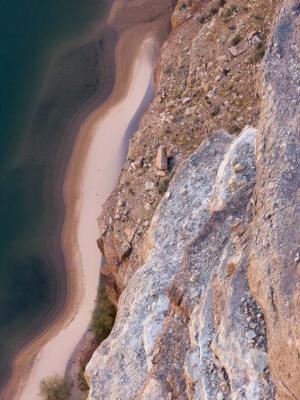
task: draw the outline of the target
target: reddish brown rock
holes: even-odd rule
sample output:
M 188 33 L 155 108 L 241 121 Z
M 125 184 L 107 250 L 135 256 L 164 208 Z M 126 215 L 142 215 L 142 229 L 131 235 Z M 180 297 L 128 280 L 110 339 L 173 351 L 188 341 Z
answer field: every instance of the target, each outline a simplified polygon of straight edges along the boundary
M 156 166 L 158 170 L 168 170 L 168 160 L 166 148 L 165 146 L 160 146 L 157 153 L 156 160 Z

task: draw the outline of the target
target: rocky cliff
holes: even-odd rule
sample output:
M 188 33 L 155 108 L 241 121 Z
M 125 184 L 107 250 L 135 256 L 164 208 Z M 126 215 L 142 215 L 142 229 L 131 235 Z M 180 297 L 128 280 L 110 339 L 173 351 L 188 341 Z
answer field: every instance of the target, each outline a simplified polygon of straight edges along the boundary
M 156 75 L 157 94 L 130 144 L 128 159 L 123 169 L 118 186 L 108 201 L 99 220 L 100 230 L 99 246 L 106 257 L 107 264 L 102 271 L 110 298 L 119 308 L 112 332 L 95 353 L 86 370 L 91 400 L 224 399 L 300 399 L 299 265 L 300 261 L 298 210 L 299 97 L 300 80 L 299 59 L 300 5 L 298 1 L 239 0 L 235 1 L 179 1 L 172 18 L 173 31 L 163 48 Z

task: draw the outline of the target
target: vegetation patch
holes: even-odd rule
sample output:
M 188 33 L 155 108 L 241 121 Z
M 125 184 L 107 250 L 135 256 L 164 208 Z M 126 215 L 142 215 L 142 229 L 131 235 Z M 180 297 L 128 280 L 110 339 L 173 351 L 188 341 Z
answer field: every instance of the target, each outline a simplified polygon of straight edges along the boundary
M 211 16 L 217 14 L 219 9 L 217 5 L 214 5 L 210 7 L 209 12 L 209 13 Z
M 202 13 L 204 14 L 199 15 L 197 18 L 197 22 L 201 23 L 202 24 L 205 22 L 207 17 L 206 18 L 206 14 Z
M 166 178 L 161 179 L 157 182 L 157 186 L 159 194 L 163 195 L 168 189 L 169 184 L 170 180 L 170 178 L 168 177 L 164 177 Z
M 68 380 L 58 375 L 55 375 L 55 376 L 43 379 L 40 384 L 40 396 L 45 400 L 65 400 L 69 399 L 70 393 L 70 386 Z
M 234 46 L 235 46 L 241 42 L 242 38 L 239 34 L 236 34 L 231 40 L 231 45 Z
M 104 283 L 102 280 L 100 280 L 97 298 L 94 312 L 92 317 L 91 328 L 96 338 L 98 345 L 107 338 L 111 331 L 115 320 L 116 314 L 116 308 L 110 301 L 107 295 Z
M 257 44 L 254 49 L 251 55 L 249 56 L 248 61 L 251 64 L 255 64 L 260 62 L 263 58 L 265 54 L 265 46 L 263 42 L 262 42 L 258 44 Z

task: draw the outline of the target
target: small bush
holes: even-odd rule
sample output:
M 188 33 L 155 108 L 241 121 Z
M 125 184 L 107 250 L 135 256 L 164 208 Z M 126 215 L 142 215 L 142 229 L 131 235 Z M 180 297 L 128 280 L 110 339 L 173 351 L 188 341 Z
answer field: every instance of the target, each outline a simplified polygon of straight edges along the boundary
M 206 15 L 205 14 L 201 14 L 201 15 L 197 17 L 197 22 L 201 23 L 202 25 L 206 20 Z
M 235 46 L 241 42 L 242 38 L 239 34 L 236 34 L 231 40 L 231 45 L 234 46 Z
M 228 30 L 232 32 L 236 31 L 237 27 L 236 29 L 236 25 L 229 25 L 228 28 Z
M 253 18 L 257 21 L 262 21 L 263 20 L 263 16 L 259 15 L 254 15 Z
M 263 58 L 265 54 L 265 50 L 263 49 L 256 49 L 252 57 L 252 63 L 256 63 L 260 62 Z
M 210 114 L 212 114 L 210 115 L 214 117 L 217 116 L 219 114 L 221 109 L 219 105 L 214 105 L 211 110 Z
M 98 292 L 95 309 L 92 317 L 91 328 L 94 333 L 99 345 L 110 333 L 114 323 L 116 314 L 116 309 L 114 305 L 109 300 L 106 292 L 104 283 L 100 280 Z
M 89 389 L 89 387 L 86 381 L 84 376 L 85 370 L 86 364 L 85 366 L 82 362 L 80 370 L 77 375 L 77 379 L 80 391 L 83 392 L 87 392 Z
M 164 69 L 164 73 L 167 73 L 165 74 L 170 75 L 171 74 L 173 70 L 172 65 L 168 64 L 170 65 L 167 65 Z
M 230 72 L 230 68 L 226 67 L 224 67 L 222 71 L 223 76 L 227 76 Z
M 233 4 L 232 5 L 224 10 L 223 16 L 226 20 L 226 18 L 230 18 L 234 13 L 236 10 L 237 12 L 237 6 Z
M 163 195 L 168 189 L 169 183 L 170 182 L 169 178 L 165 177 L 167 178 L 160 179 L 157 183 L 157 186 L 159 194 Z
M 209 14 L 212 16 L 218 13 L 219 7 L 218 9 L 217 5 L 212 5 L 214 6 L 211 6 L 209 10 Z
M 55 376 L 43 379 L 40 384 L 40 396 L 45 400 L 65 400 L 69 399 L 70 393 L 70 389 L 69 382 L 64 378 L 57 375 L 55 375 Z
M 248 60 L 250 64 L 255 64 L 261 61 L 263 58 L 265 54 L 265 46 L 263 42 L 262 42 L 257 45 L 256 45 L 254 50 L 252 54 L 249 58 L 249 60 Z

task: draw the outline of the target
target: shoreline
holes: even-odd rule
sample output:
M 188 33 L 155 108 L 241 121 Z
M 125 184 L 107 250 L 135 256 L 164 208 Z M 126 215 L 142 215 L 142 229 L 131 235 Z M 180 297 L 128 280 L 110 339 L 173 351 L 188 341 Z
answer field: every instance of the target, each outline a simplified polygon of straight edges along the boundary
M 24 385 L 28 377 L 28 371 L 35 367 L 36 363 L 35 359 L 41 348 L 45 348 L 45 343 L 60 335 L 61 331 L 65 329 L 71 324 L 75 317 L 84 295 L 81 278 L 82 271 L 74 270 L 69 259 L 67 270 L 67 284 L 68 288 L 67 297 L 64 308 L 52 325 L 51 325 L 21 351 L 15 360 L 12 378 L 7 387 L 3 399 L 8 399 L 19 398 L 24 399 L 27 397 L 20 397 L 20 391 L 16 394 L 14 389 L 10 390 L 7 388 L 12 386 L 15 381 L 20 386 Z M 156 49 L 156 56 L 166 35 L 167 29 L 161 29 L 158 24 L 157 28 L 151 24 L 140 24 L 131 29 L 125 30 L 122 34 L 117 44 L 115 53 L 116 59 L 116 77 L 112 93 L 104 103 L 95 111 L 91 115 L 83 125 L 80 131 L 87 129 L 95 113 L 98 119 L 103 117 L 113 105 L 125 96 L 133 80 L 134 70 L 133 61 L 138 55 L 138 51 L 140 43 L 151 34 L 153 42 L 157 42 Z M 93 134 L 84 134 L 85 139 L 81 140 L 81 134 L 78 135 L 72 154 L 72 160 L 78 152 L 82 155 L 77 158 L 76 167 L 74 168 L 76 180 L 78 179 L 78 173 L 83 167 L 85 161 L 82 154 L 86 154 L 91 143 Z M 74 199 L 78 194 L 78 189 L 68 187 L 65 191 L 66 204 L 68 202 L 67 197 Z M 105 197 L 106 198 L 113 189 L 118 177 L 122 161 L 119 160 L 118 172 L 115 175 L 114 182 L 110 178 L 110 189 Z M 65 243 L 64 248 L 70 248 L 74 247 L 74 238 L 65 240 L 65 227 L 64 230 L 63 239 Z M 97 255 L 100 260 L 100 254 L 96 245 L 96 241 L 89 237 L 89 243 L 94 244 L 97 249 Z M 140 103 L 134 113 L 130 116 L 128 124 L 130 124 L 141 104 Z M 68 181 L 70 178 L 69 166 L 65 183 L 65 187 L 68 186 Z M 88 322 L 84 330 L 83 335 L 88 326 L 93 308 L 92 308 L 88 317 Z M 93 298 L 93 302 L 96 297 L 98 278 L 96 284 L 93 290 L 95 294 Z M 100 204 L 97 202 L 97 218 L 100 213 Z M 73 223 L 77 224 L 80 222 L 74 218 Z M 122 80 L 122 76 L 127 76 L 127 80 Z M 97 230 L 96 240 L 98 237 L 98 227 Z M 154 62 L 152 66 L 152 72 L 154 69 Z M 77 343 L 71 349 L 76 348 Z M 69 256 L 65 254 L 67 260 Z M 34 400 L 31 396 L 29 400 Z M 81 341 L 79 337 L 77 342 Z M 128 125 L 125 130 L 127 132 Z
M 117 32 L 114 32 L 114 28 L 107 25 L 107 21 L 112 5 L 115 0 L 111 0 L 111 3 L 98 25 L 79 39 L 71 42 L 71 48 L 67 49 L 66 43 L 60 46 L 56 55 L 58 61 L 65 54 L 79 47 L 93 43 L 101 38 L 104 42 L 106 55 L 104 64 L 104 69 L 109 72 L 104 85 L 99 93 L 81 106 L 78 111 L 67 123 L 68 134 L 60 146 L 54 160 L 53 179 L 54 184 L 51 192 L 52 200 L 57 208 L 56 215 L 58 221 L 57 234 L 51 236 L 45 246 L 45 254 L 49 257 L 53 258 L 58 266 L 57 276 L 61 279 L 57 288 L 57 295 L 53 302 L 51 309 L 46 318 L 41 317 L 36 323 L 37 329 L 24 340 L 20 341 L 11 357 L 9 376 L 4 382 L 0 389 L 0 397 L 4 400 L 11 400 L 15 398 L 17 391 L 16 387 L 25 380 L 34 363 L 34 359 L 38 352 L 49 339 L 56 334 L 58 324 L 66 318 L 73 306 L 69 304 L 69 272 L 66 267 L 61 267 L 65 262 L 61 242 L 61 235 L 65 213 L 65 205 L 63 200 L 62 189 L 67 167 L 79 129 L 90 113 L 99 107 L 108 99 L 113 90 L 115 79 L 115 55 L 111 48 L 115 49 L 117 40 Z M 48 74 L 40 95 L 40 100 L 42 100 L 46 91 L 50 76 Z
M 109 135 L 103 134 L 107 127 L 105 119 L 110 126 L 113 117 L 112 114 L 119 111 L 129 103 L 135 109 L 134 98 L 126 96 L 116 103 L 115 107 L 111 108 L 106 116 L 100 118 L 97 114 L 88 119 L 88 123 L 83 125 L 80 131 L 78 141 L 75 147 L 67 174 L 64 191 L 67 207 L 66 220 L 63 232 L 63 239 L 68 268 L 74 272 L 77 280 L 72 289 L 77 292 L 74 300 L 72 314 L 68 316 L 68 321 L 63 321 L 59 332 L 49 340 L 39 353 L 35 361 L 30 375 L 26 384 L 16 398 L 22 400 L 29 400 L 35 398 L 38 394 L 39 383 L 43 378 L 57 374 L 64 375 L 70 356 L 89 326 L 97 293 L 101 258 L 96 242 L 98 235 L 97 217 L 99 213 L 100 204 L 104 202 L 113 189 L 118 177 L 122 161 L 117 158 L 111 157 L 112 164 L 109 169 L 111 176 L 104 175 L 99 179 L 99 168 L 107 166 L 108 158 L 99 160 L 96 167 L 98 153 L 95 155 L 95 149 L 107 152 L 109 143 L 117 157 L 120 147 L 111 141 Z M 128 92 L 137 95 L 138 108 L 144 99 L 144 88 L 142 84 L 145 79 L 145 75 L 151 80 L 154 65 L 146 61 L 137 59 L 143 57 L 144 45 L 138 55 L 133 70 Z M 93 137 L 87 147 L 81 146 L 89 132 L 93 132 Z M 73 205 L 73 191 L 77 192 L 77 203 Z M 78 174 L 77 162 L 82 163 L 82 172 Z M 132 118 L 129 113 L 129 120 L 122 121 L 126 127 Z M 139 86 L 131 90 L 132 82 Z M 148 38 L 142 44 L 150 45 Z M 104 127 L 98 127 L 103 119 Z M 115 139 L 122 142 L 123 136 Z M 147 79 L 146 92 L 150 83 Z M 98 180 L 100 185 L 95 189 Z M 86 149 L 82 155 L 82 147 Z M 89 196 L 85 194 L 90 191 Z M 102 193 L 95 193 L 95 190 Z M 94 190 L 89 189 L 94 186 Z

